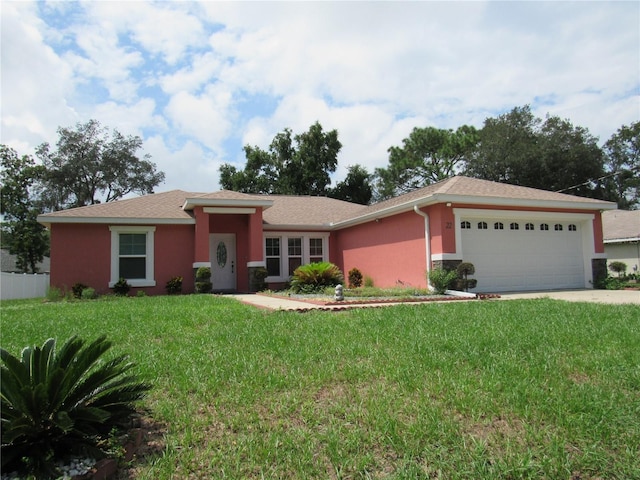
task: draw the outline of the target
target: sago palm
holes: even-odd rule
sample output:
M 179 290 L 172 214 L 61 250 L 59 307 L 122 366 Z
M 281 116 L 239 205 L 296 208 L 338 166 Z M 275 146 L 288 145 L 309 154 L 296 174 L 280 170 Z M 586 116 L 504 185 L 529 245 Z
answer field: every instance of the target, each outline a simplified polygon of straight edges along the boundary
M 16 470 L 45 478 L 56 473 L 53 466 L 56 460 L 70 454 L 83 453 L 97 448 L 100 442 L 108 437 L 111 430 L 135 412 L 135 403 L 144 397 L 150 386 L 131 373 L 132 364 L 124 354 L 104 361 L 102 357 L 113 345 L 103 336 L 88 344 L 74 336 L 64 343 L 56 353 L 56 340 L 50 338 L 40 347 L 35 346 L 23 348 L 19 359 L 0 347 L 2 383 L 0 388 L 2 463 L 2 471 Z

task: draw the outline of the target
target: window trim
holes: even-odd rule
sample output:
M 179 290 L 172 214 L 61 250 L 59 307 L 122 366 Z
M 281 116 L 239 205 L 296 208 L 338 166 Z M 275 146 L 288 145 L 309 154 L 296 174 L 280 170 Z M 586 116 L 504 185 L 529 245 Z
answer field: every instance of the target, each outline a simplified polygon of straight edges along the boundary
M 145 279 L 127 279 L 127 283 L 133 287 L 156 287 L 156 282 L 154 276 L 154 237 L 156 226 L 108 226 L 111 233 L 111 251 L 110 274 L 109 288 L 112 288 L 118 282 L 120 277 L 119 273 L 120 245 L 119 239 L 121 234 L 146 234 L 146 244 Z

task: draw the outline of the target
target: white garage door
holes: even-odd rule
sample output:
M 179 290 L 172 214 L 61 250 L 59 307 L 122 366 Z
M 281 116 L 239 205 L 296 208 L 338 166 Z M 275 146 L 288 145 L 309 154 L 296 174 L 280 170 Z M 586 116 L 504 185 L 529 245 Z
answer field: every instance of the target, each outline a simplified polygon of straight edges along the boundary
M 461 218 L 461 233 L 463 260 L 474 264 L 476 271 L 475 277 L 478 281 L 476 292 L 493 292 L 581 288 L 585 287 L 582 245 L 582 237 L 579 223 L 528 220 Z

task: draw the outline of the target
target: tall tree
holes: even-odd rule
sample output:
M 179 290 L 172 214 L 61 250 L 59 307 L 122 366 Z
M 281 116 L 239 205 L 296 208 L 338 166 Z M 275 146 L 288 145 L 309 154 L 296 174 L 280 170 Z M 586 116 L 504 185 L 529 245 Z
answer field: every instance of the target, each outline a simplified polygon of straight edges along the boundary
M 306 132 L 293 136 L 291 129 L 286 129 L 275 136 L 267 152 L 258 147 L 244 146 L 247 163 L 242 171 L 229 164 L 223 164 L 220 168 L 220 183 L 223 188 L 248 193 L 292 194 L 297 195 L 326 195 L 331 175 L 337 169 L 337 156 L 342 146 L 338 139 L 338 134 L 336 130 L 325 132 L 318 121 Z
M 619 209 L 634 209 L 640 207 L 640 122 L 635 122 L 628 126 L 623 126 L 604 144 L 606 177 L 603 181 L 604 188 L 613 193 L 617 200 Z
M 478 141 L 478 132 L 473 126 L 463 126 L 455 130 L 439 129 L 434 127 L 414 128 L 409 137 L 404 139 L 402 147 L 393 146 L 389 148 L 389 165 L 385 168 L 377 168 L 375 172 L 376 182 L 376 197 L 380 200 L 404 193 L 445 179 L 455 175 L 463 166 L 465 161 L 473 151 Z
M 137 152 L 142 146 L 142 140 L 137 136 L 124 136 L 114 129 L 112 135 L 95 120 L 89 120 L 86 124 L 78 123 L 74 128 L 58 128 L 59 140 L 54 151 L 47 142 L 40 145 L 36 152 L 47 171 L 47 203 L 50 208 L 55 209 L 75 207 L 120 199 L 129 193 L 148 194 L 165 179 L 164 172 L 156 172 L 156 165 L 149 161 L 150 155 L 144 155 L 142 159 L 137 156 Z
M 337 183 L 336 187 L 328 191 L 328 196 L 334 198 L 350 202 L 364 205 L 368 205 L 371 201 L 373 194 L 371 183 L 373 176 L 369 173 L 365 167 L 356 164 L 348 167 L 348 172 L 346 178 L 342 181 Z
M 525 185 L 529 179 L 539 156 L 538 151 L 538 143 L 535 131 L 539 130 L 541 121 L 533 115 L 529 106 L 515 108 L 511 111 L 496 118 L 487 118 L 479 134 L 479 144 L 471 159 L 466 163 L 465 174 L 482 179 L 519 185 Z
M 5 145 L 0 145 L 0 212 L 3 216 L 2 235 L 2 245 L 8 247 L 11 254 L 17 255 L 17 266 L 23 273 L 37 273 L 37 263 L 41 262 L 49 248 L 49 239 L 46 229 L 37 222 L 37 216 L 42 212 L 37 196 L 37 185 L 44 175 L 44 170 L 42 166 L 36 165 L 33 159 L 26 155 L 19 157 L 16 151 Z
M 554 191 L 560 191 L 576 195 L 608 199 L 596 182 L 603 174 L 603 156 L 596 139 L 585 128 L 575 127 L 568 121 L 555 116 L 548 116 L 544 121 L 535 117 L 528 105 L 524 107 L 516 107 L 511 111 L 496 118 L 487 118 L 480 133 L 479 144 L 472 158 L 467 162 L 465 174 L 477 178 Z

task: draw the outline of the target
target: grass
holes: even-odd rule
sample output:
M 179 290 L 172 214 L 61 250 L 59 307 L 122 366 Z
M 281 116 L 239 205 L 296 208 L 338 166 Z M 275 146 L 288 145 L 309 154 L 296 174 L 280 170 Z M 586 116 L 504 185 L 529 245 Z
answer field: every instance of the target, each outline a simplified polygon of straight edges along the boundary
M 193 295 L 50 303 L 31 301 L 3 302 L 1 322 L 2 346 L 16 353 L 26 344 L 41 343 L 48 337 L 67 338 L 73 334 L 92 339 L 104 332 L 115 344 L 114 350 L 128 352 L 155 387 L 146 402 L 155 420 L 167 427 L 160 452 L 135 461 L 128 472 L 132 479 L 198 478 L 473 479 L 483 478 L 612 479 L 640 479 L 640 314 L 636 306 L 578 304 L 547 300 L 410 305 L 340 312 L 264 312 L 220 296 Z

